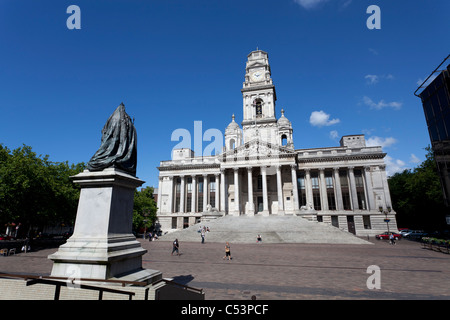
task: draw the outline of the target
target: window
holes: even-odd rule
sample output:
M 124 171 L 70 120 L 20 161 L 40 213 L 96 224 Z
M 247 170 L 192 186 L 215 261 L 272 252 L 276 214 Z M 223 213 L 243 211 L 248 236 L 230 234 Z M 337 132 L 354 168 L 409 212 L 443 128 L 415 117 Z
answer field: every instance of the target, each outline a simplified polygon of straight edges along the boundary
M 236 140 L 232 139 L 228 142 L 230 143 L 229 148 L 231 149 L 235 149 L 235 141 Z
M 263 176 L 259 175 L 257 181 L 257 188 L 258 190 L 262 190 L 262 177 Z
M 363 219 L 364 229 L 371 229 L 371 227 L 370 216 L 363 216 Z
M 262 117 L 262 101 L 261 99 L 257 99 L 254 101 L 255 111 L 256 117 L 258 118 Z
M 344 191 L 342 192 L 343 204 L 344 210 L 352 210 L 351 205 L 349 192 L 348 191 L 344 192 Z
M 210 192 L 215 192 L 216 190 L 216 188 L 215 177 L 211 177 L 210 180 Z
M 336 203 L 334 193 L 335 192 L 331 191 L 327 192 L 327 197 L 329 210 L 336 210 Z
M 347 175 L 346 171 L 340 171 L 339 173 L 340 179 L 341 188 L 342 187 L 348 187 L 348 182 Z
M 326 187 L 328 189 L 332 189 L 334 188 L 333 184 L 333 180 L 331 176 L 327 176 L 325 177 Z
M 186 210 L 184 211 L 188 212 L 191 211 L 192 207 L 192 195 L 190 194 L 188 194 L 186 198 Z
M 337 227 L 339 227 L 338 216 L 331 216 L 331 218 L 332 226 Z
M 287 145 L 287 137 L 284 133 L 281 137 L 281 145 L 283 146 Z
M 311 180 L 313 190 L 314 189 L 319 189 L 319 183 L 318 178 L 317 176 L 313 177 L 312 175 Z
M 176 217 L 172 217 L 172 229 L 176 229 L 177 227 L 177 218 Z
M 304 190 L 305 188 L 305 181 L 303 176 L 299 176 L 297 180 L 298 180 L 298 189 L 300 189 Z
M 320 211 L 321 209 L 320 193 L 318 191 L 314 191 L 313 194 L 314 209 Z

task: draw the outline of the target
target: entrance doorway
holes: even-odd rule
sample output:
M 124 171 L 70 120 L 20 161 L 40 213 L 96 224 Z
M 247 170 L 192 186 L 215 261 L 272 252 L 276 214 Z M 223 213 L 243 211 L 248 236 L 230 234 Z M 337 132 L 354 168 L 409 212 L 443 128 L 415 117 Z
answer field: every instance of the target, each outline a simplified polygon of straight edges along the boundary
M 354 234 L 356 234 L 355 230 L 354 217 L 352 216 L 347 216 L 348 231 Z
M 258 213 L 263 211 L 263 198 L 262 196 L 258 196 L 257 199 L 257 211 Z

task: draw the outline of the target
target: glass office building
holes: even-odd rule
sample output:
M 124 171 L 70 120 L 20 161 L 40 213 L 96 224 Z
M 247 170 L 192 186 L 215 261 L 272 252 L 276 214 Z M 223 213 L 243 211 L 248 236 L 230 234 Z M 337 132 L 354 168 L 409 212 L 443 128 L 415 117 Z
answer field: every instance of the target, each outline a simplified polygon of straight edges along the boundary
M 450 58 L 450 54 L 424 82 L 415 92 L 416 96 L 421 97 L 432 148 L 439 173 L 443 190 L 444 201 L 447 207 L 450 206 L 450 64 L 445 67 L 441 68 Z M 436 78 L 425 87 L 425 83 L 437 74 Z M 423 88 L 424 88 L 420 94 L 416 93 Z

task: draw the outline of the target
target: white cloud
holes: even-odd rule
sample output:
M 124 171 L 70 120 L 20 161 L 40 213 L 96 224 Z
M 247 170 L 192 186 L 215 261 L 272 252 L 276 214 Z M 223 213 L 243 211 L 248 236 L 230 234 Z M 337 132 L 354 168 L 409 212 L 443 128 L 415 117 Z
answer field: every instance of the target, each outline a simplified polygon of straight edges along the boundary
M 295 0 L 293 1 L 306 9 L 312 9 L 319 6 L 320 4 L 325 3 L 331 1 L 329 0 Z M 339 0 L 338 4 L 341 10 L 346 8 L 351 4 L 353 0 Z
M 338 132 L 339 131 L 333 130 L 331 131 L 330 132 L 330 138 L 334 140 L 338 138 L 339 137 Z
M 403 161 L 399 159 L 394 159 L 388 155 L 384 158 L 386 166 L 386 170 L 387 176 L 391 176 L 398 172 L 401 172 L 408 168 L 406 167 L 406 163 Z
M 397 141 L 395 138 L 391 137 L 384 138 L 376 136 L 374 136 L 367 139 L 366 140 L 366 144 L 368 147 L 375 146 L 380 146 L 383 148 L 389 147 L 398 142 Z
M 379 54 L 378 51 L 374 50 L 376 49 L 370 48 L 368 49 L 370 53 L 371 52 L 373 55 L 378 55 Z
M 368 74 L 365 76 L 365 80 L 366 78 L 368 84 L 375 84 L 379 82 L 381 80 L 379 79 L 384 79 L 393 80 L 394 78 L 395 77 L 391 74 L 383 75 L 376 75 Z
M 365 79 L 367 79 L 367 83 L 370 84 L 374 84 L 378 83 L 379 79 L 380 78 L 376 75 L 369 75 L 369 74 L 365 76 Z
M 399 102 L 394 102 L 396 101 L 390 102 L 386 102 L 383 100 L 381 100 L 377 103 L 376 103 L 370 98 L 366 96 L 363 97 L 363 102 L 372 109 L 380 110 L 384 108 L 392 108 L 397 110 L 401 108 L 403 103 Z
M 417 155 L 411 154 L 409 162 L 414 163 L 416 164 L 421 162 L 420 159 L 416 156 Z
M 297 3 L 306 9 L 311 9 L 317 6 L 322 3 L 329 1 L 327 0 L 295 0 L 293 1 Z
M 338 119 L 331 119 L 330 121 L 330 115 L 326 113 L 321 110 L 322 111 L 314 111 L 311 113 L 310 120 L 310 125 L 320 127 L 325 126 L 330 126 L 338 123 L 341 121 Z

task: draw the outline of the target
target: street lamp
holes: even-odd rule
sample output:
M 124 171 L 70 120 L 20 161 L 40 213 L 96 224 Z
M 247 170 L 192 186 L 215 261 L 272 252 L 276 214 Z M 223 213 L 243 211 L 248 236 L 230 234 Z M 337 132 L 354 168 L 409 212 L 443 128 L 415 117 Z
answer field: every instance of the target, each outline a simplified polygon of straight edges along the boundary
M 384 222 L 385 221 L 387 225 L 387 229 L 388 233 L 390 232 L 389 227 L 389 225 L 390 219 L 388 219 L 388 215 L 391 211 L 391 207 L 389 206 L 387 206 L 386 211 L 385 209 L 384 211 L 382 206 L 379 206 L 379 209 L 380 213 L 384 213 L 385 214 L 385 218 Z

